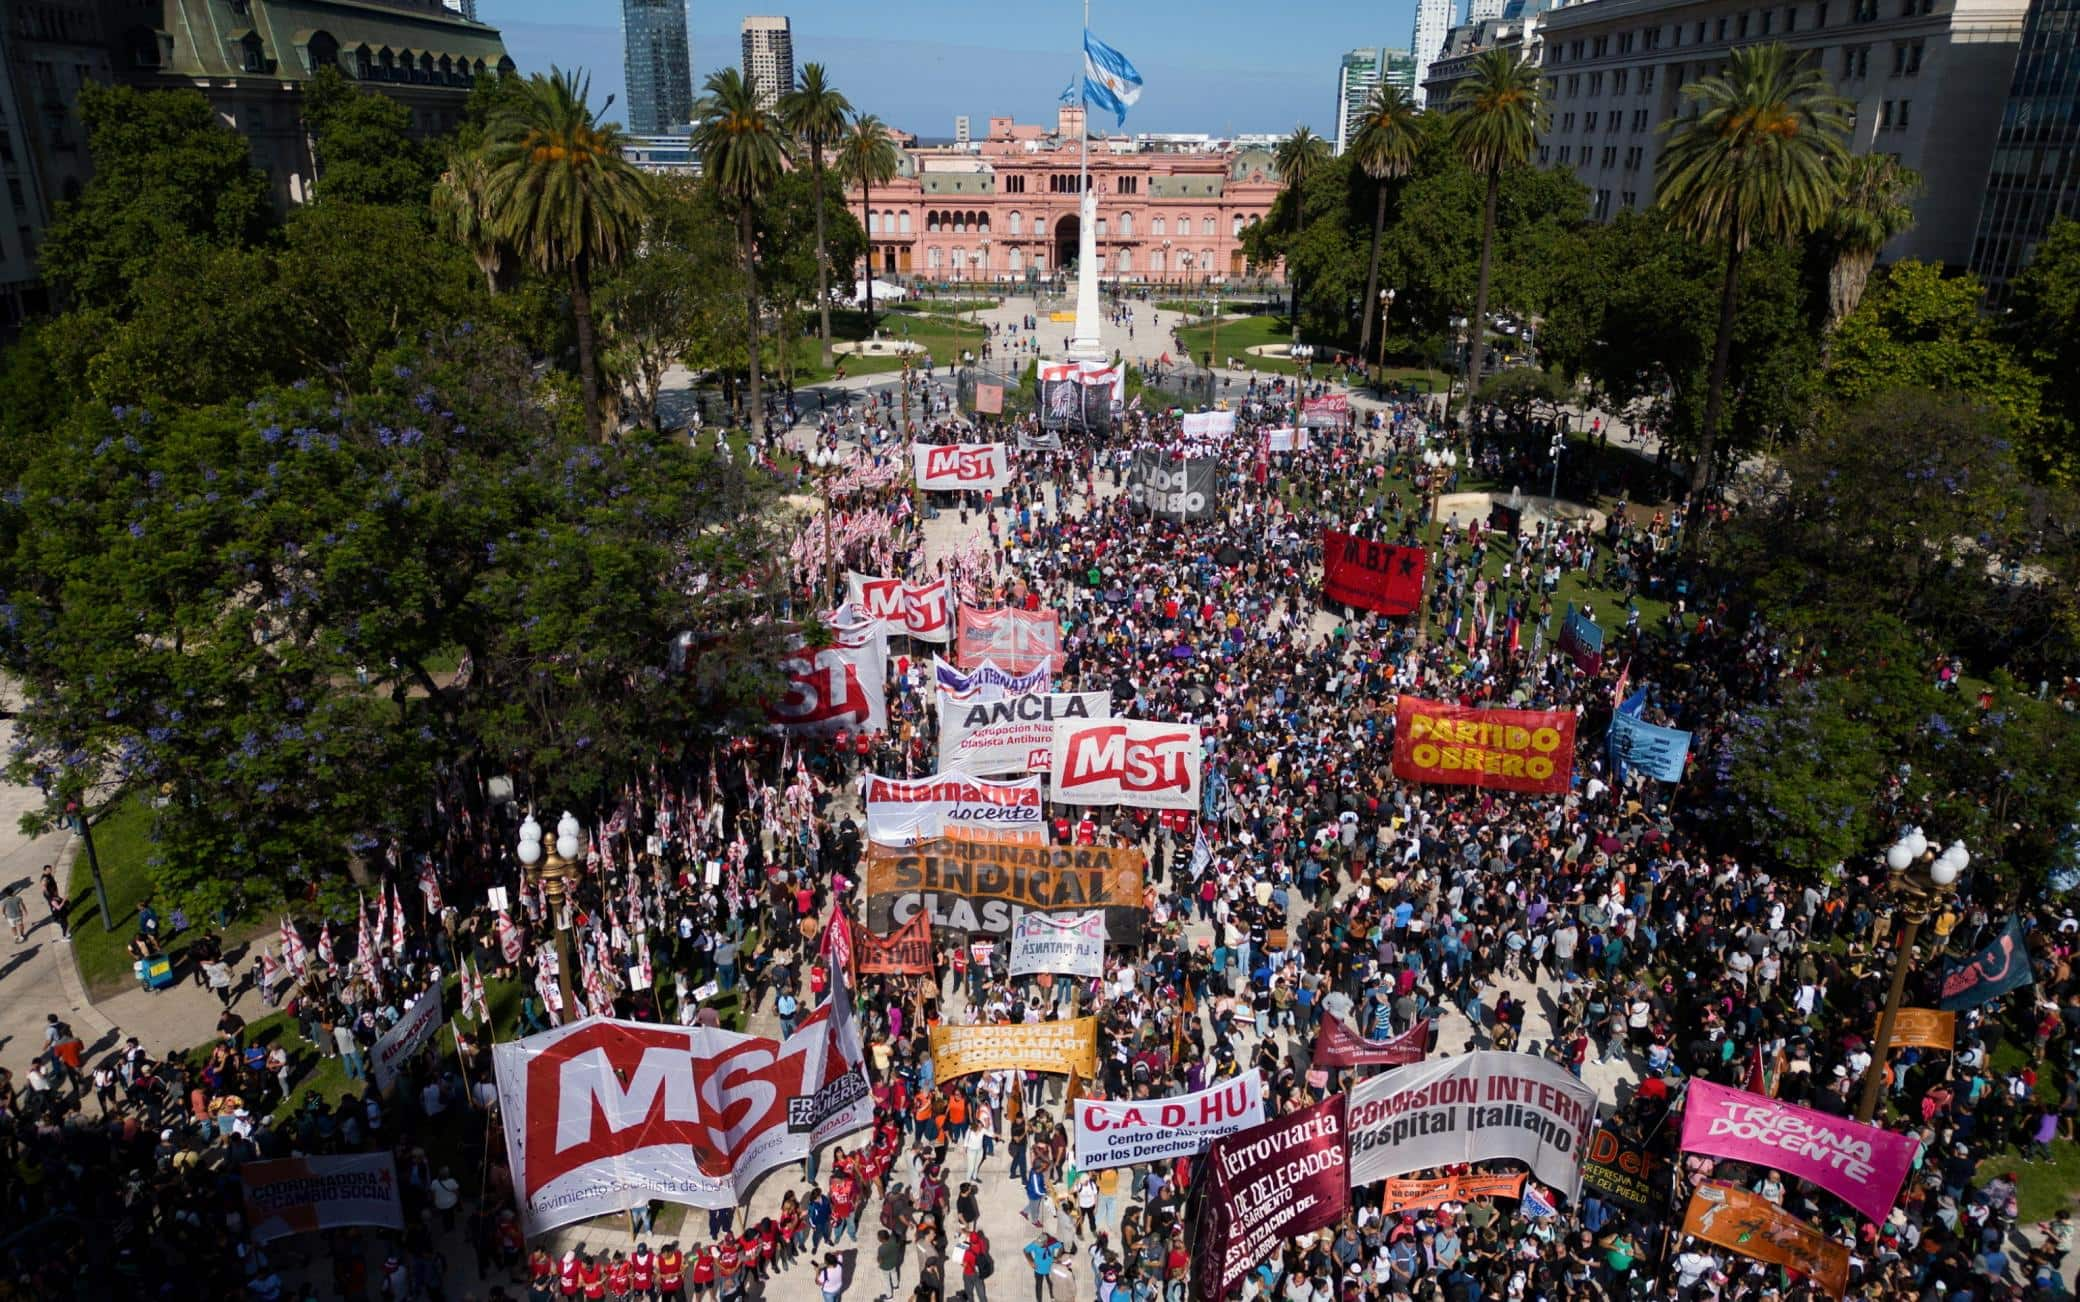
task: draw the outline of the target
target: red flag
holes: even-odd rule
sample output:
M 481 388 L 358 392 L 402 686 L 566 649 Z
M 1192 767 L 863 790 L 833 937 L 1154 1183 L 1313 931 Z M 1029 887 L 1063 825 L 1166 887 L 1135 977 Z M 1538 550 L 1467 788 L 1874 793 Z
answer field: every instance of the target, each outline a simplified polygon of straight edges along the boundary
M 854 950 L 849 921 L 844 912 L 834 902 L 830 921 L 825 929 L 819 949 L 819 953 L 831 959 L 833 966 L 844 972 L 848 980 L 856 977 Z
M 1759 1043 L 1753 1047 L 1746 1082 L 1743 1088 L 1753 1094 L 1767 1096 L 1766 1082 L 1762 1050 Z

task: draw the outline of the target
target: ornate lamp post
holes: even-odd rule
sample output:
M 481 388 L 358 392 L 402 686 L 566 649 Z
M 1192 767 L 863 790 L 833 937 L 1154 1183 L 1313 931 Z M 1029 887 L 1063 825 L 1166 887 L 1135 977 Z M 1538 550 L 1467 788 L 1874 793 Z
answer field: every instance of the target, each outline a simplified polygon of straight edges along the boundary
M 1459 460 L 1457 452 L 1449 448 L 1428 448 L 1420 456 L 1421 465 L 1415 476 L 1416 486 L 1424 499 L 1426 525 L 1436 523 L 1439 494 L 1456 470 Z M 1429 614 L 1428 592 L 1432 566 L 1425 564 L 1422 589 L 1419 599 L 1418 645 L 1426 645 Z
M 830 485 L 833 474 L 842 460 L 835 450 L 824 445 L 819 439 L 808 455 L 808 463 L 817 470 L 823 511 L 823 527 L 826 558 L 826 590 L 834 604 L 837 600 L 837 586 L 832 529 L 832 504 Z
M 1391 306 L 1396 296 L 1396 290 L 1391 288 L 1380 291 L 1380 320 L 1376 370 L 1380 394 L 1383 399 L 1385 391 L 1384 368 L 1384 354 L 1388 322 Z
M 1919 827 L 1909 827 L 1883 855 L 1889 873 L 1885 889 L 1896 897 L 1908 923 L 1902 944 L 1894 955 L 1889 991 L 1878 1028 L 1871 1066 L 1867 1069 L 1856 1120 L 1867 1123 L 1875 1116 L 1882 1089 L 1885 1065 L 1919 931 L 1971 861 L 1963 841 L 1954 841 L 1937 855 Z
M 543 855 L 542 830 L 531 813 L 523 823 L 516 852 L 528 881 L 541 887 L 555 940 L 557 967 L 556 985 L 565 1011 L 573 1008 L 570 983 L 571 965 L 568 931 L 565 926 L 563 906 L 579 871 L 580 831 L 576 818 L 566 810 L 558 822 L 553 852 Z

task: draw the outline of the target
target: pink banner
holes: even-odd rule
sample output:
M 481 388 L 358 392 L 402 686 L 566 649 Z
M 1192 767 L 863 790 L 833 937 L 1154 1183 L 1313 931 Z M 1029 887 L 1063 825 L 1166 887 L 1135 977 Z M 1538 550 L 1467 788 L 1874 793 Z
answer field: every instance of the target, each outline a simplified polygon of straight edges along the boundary
M 1404 1065 L 1425 1061 L 1431 1024 L 1429 1019 L 1420 1020 L 1401 1035 L 1383 1040 L 1374 1040 L 1360 1036 L 1334 1015 L 1326 1015 L 1320 1025 L 1313 1049 L 1312 1065 L 1316 1067 L 1342 1067 L 1364 1065 Z
M 1013 675 L 1028 673 L 1044 664 L 1058 675 L 1066 659 L 1060 648 L 1060 621 L 1053 610 L 1027 611 L 1010 607 L 981 609 L 963 604 L 960 608 L 956 659 L 961 669 L 972 671 L 987 659 Z
M 1680 1143 L 1681 1150 L 1742 1161 L 1787 1173 L 1831 1191 L 1875 1222 L 1882 1222 L 1890 1212 L 1912 1164 L 1918 1141 L 1885 1129 L 1694 1078 L 1689 1082 Z

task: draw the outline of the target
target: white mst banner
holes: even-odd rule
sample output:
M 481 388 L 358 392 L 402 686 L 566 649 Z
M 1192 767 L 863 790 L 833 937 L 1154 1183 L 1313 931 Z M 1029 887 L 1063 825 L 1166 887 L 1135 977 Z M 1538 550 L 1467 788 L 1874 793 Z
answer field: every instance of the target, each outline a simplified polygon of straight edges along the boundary
M 1043 780 L 1038 775 L 1015 781 L 997 782 L 953 773 L 911 781 L 870 775 L 864 780 L 868 839 L 893 847 L 944 835 L 948 829 L 1033 833 L 1044 839 Z
M 1262 1079 L 1254 1069 L 1197 1092 L 1162 1098 L 1126 1100 L 1074 1100 L 1073 1111 L 1076 1167 L 1082 1170 L 1098 1170 L 1146 1162 L 1165 1162 L 1202 1153 L 1214 1140 L 1263 1123 L 1265 1118 Z
M 1009 446 L 1004 444 L 966 444 L 936 445 L 919 443 L 913 446 L 915 478 L 919 488 L 926 490 L 1001 490 L 1010 483 Z
M 1201 802 L 1202 739 L 1199 725 L 1113 719 L 1093 722 L 1061 721 L 1054 725 L 1050 755 L 1051 799 L 1058 804 L 1086 805 L 1121 804 L 1145 808 L 1197 810 Z
M 1010 976 L 1048 973 L 1092 979 L 1102 975 L 1107 931 L 1103 909 L 1078 912 L 1049 914 L 1035 911 L 1022 913 L 1013 924 L 1010 943 Z
M 848 603 L 870 619 L 881 621 L 888 632 L 907 635 L 922 641 L 940 643 L 949 642 L 953 632 L 948 581 L 943 578 L 917 584 L 908 584 L 897 578 L 870 576 L 847 571 Z

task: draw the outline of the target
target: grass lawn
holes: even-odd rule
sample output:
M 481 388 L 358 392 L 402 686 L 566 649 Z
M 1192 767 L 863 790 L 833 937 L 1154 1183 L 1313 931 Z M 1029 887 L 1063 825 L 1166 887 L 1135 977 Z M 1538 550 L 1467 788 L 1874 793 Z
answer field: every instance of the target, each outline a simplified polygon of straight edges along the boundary
M 977 350 L 986 333 L 982 327 L 931 311 L 885 311 L 877 305 L 876 328 L 884 339 L 908 339 L 922 345 L 938 367 L 957 366 L 962 349 Z M 793 340 L 796 387 L 822 382 L 831 378 L 836 367 L 825 369 L 819 363 L 820 342 L 812 335 Z M 877 356 L 838 356 L 833 359 L 850 375 L 895 372 L 901 370 L 902 356 L 891 353 Z M 834 341 L 860 341 L 869 337 L 863 310 L 842 309 L 831 312 Z
M 1224 364 L 1227 356 L 1234 355 L 1239 365 L 1260 371 L 1292 375 L 1300 373 L 1301 365 L 1283 357 L 1271 357 L 1247 353 L 1248 348 L 1274 344 L 1289 344 L 1292 340 L 1291 325 L 1285 316 L 1264 314 L 1224 318 L 1220 322 L 1189 326 L 1178 332 L 1193 359 L 1202 362 L 1208 350 L 1217 350 L 1216 364 Z M 1325 355 L 1334 353 L 1336 346 L 1328 341 L 1303 337 L 1302 342 L 1315 344 Z
M 994 309 L 1000 305 L 1000 300 L 994 299 L 910 299 L 892 304 L 877 303 L 877 316 L 885 307 L 888 312 L 911 314 L 957 315 Z M 834 335 L 837 330 L 834 321 Z

